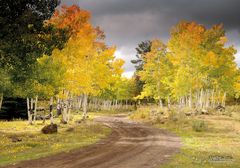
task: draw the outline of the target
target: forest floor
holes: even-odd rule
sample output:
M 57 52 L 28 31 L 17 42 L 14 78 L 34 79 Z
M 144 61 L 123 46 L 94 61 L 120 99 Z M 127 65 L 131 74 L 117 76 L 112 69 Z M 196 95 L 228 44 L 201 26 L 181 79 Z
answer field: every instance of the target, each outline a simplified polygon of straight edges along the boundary
M 109 167 L 114 168 L 154 168 L 168 161 L 172 155 L 178 153 L 181 146 L 181 141 L 176 135 L 158 128 L 154 128 L 140 123 L 131 121 L 126 118 L 126 115 L 118 115 L 114 116 L 102 116 L 95 119 L 97 123 L 102 123 L 112 129 L 112 133 L 106 138 L 93 145 L 79 149 L 76 149 L 69 152 L 64 152 L 51 156 L 29 161 L 24 161 L 15 165 L 8 166 L 8 168 L 54 168 L 58 167 L 71 168 L 105 168 Z
M 183 112 L 177 113 L 171 116 L 167 119 L 161 119 L 161 117 L 153 119 L 153 118 L 149 116 L 151 110 L 149 108 L 142 109 L 138 111 L 131 115 L 131 119 L 141 120 L 145 122 L 151 123 L 154 127 L 158 128 L 165 129 L 176 134 L 181 137 L 183 144 L 180 152 L 176 155 L 166 164 L 159 167 L 164 168 L 240 168 L 240 114 L 239 112 L 240 106 L 234 106 L 230 107 L 227 107 L 224 115 L 220 113 L 214 113 L 207 115 L 185 116 Z M 175 110 L 179 112 L 179 109 Z

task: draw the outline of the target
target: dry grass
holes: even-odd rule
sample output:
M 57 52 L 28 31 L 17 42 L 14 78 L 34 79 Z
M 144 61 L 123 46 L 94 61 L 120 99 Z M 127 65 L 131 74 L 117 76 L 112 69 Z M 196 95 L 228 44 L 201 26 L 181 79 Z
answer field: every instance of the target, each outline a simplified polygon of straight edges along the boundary
M 180 153 L 173 157 L 168 164 L 161 166 L 163 168 L 240 168 L 240 110 L 240 106 L 235 106 L 233 107 L 227 107 L 225 113 L 231 113 L 231 115 L 217 113 L 210 115 L 206 115 L 188 116 L 182 115 L 182 112 L 176 111 L 171 111 L 169 115 L 168 119 L 161 123 L 156 120 L 152 121 L 156 127 L 163 128 L 176 133 L 182 138 L 184 145 Z M 207 124 L 207 128 L 201 132 L 195 132 L 192 126 L 195 121 L 203 121 Z M 142 109 L 131 115 L 131 119 L 138 119 L 141 114 L 143 113 L 147 116 L 151 110 L 147 109 Z M 161 117 L 161 121 L 163 117 Z
M 74 116 L 74 117 L 71 123 L 67 125 L 59 125 L 59 133 L 51 135 L 45 135 L 40 132 L 41 129 L 44 125 L 39 120 L 35 125 L 29 126 L 26 121 L 0 122 L 0 165 L 12 164 L 24 160 L 34 159 L 65 151 L 64 152 L 70 151 L 75 148 L 79 148 L 88 145 L 92 144 L 98 141 L 102 138 L 110 134 L 111 130 L 103 125 L 97 124 L 91 121 L 84 122 L 77 126 L 75 125 L 74 121 L 80 119 L 82 116 Z M 12 142 L 12 137 L 16 137 L 22 141 L 19 142 Z M 55 123 L 59 123 L 58 119 Z M 74 128 L 70 130 L 69 128 Z M 69 129 L 70 131 L 67 131 Z

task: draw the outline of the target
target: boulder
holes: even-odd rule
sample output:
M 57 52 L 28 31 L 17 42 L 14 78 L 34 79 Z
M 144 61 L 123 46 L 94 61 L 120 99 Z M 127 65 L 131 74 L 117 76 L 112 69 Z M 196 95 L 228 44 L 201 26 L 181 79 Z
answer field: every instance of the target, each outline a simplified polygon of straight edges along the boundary
M 41 130 L 43 134 L 53 134 L 58 132 L 58 128 L 57 124 L 52 124 L 48 125 L 42 128 L 42 130 Z
M 191 116 L 192 114 L 192 112 L 185 112 L 186 117 L 187 116 Z
M 74 130 L 75 129 L 71 127 L 67 129 L 66 132 L 73 132 Z
M 80 124 L 84 121 L 82 120 L 78 120 L 74 122 L 77 124 Z
M 201 112 L 202 115 L 209 115 L 209 114 L 208 110 L 204 109 L 202 109 Z
M 61 120 L 61 124 L 65 124 L 63 125 L 67 124 L 67 121 Z
M 221 112 L 225 111 L 225 107 L 221 105 L 219 105 L 216 107 L 216 111 L 217 110 Z
M 12 136 L 9 138 L 13 141 L 12 142 L 16 143 L 17 142 L 21 142 L 23 140 L 16 136 Z

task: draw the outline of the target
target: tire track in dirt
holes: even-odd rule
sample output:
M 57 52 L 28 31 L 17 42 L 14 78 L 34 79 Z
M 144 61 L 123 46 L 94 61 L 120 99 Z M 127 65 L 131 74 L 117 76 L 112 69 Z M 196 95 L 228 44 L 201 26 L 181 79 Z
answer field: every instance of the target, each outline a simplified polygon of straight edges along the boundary
M 100 117 L 95 120 L 98 122 L 100 122 L 113 129 L 112 134 L 108 138 L 104 139 L 93 145 L 79 149 L 74 150 L 68 153 L 61 153 L 56 155 L 29 161 L 24 161 L 16 165 L 10 165 L 5 168 L 154 168 L 168 161 L 169 158 L 174 154 L 178 153 L 181 146 L 181 142 L 179 137 L 164 130 L 159 129 L 150 127 L 142 124 L 130 121 L 125 118 L 120 116 L 114 117 Z

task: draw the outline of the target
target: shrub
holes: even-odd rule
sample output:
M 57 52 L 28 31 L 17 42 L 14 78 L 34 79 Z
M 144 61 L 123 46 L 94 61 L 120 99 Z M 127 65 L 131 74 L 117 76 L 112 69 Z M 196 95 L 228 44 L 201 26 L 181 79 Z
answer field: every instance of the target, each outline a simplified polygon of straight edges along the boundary
M 142 112 L 140 116 L 141 119 L 145 119 L 146 118 L 146 114 Z
M 182 111 L 178 109 L 171 109 L 169 112 L 169 120 L 173 121 L 174 122 L 183 122 L 187 119 L 185 113 Z
M 170 120 L 175 122 L 178 121 L 178 116 L 175 110 L 170 110 L 169 113 L 169 118 Z
M 194 120 L 192 124 L 192 129 L 197 132 L 201 132 L 206 131 L 208 127 L 206 122 L 202 120 Z
M 150 118 L 150 113 L 149 109 L 145 108 L 141 108 L 143 109 L 139 109 L 131 114 L 130 117 L 131 119 L 138 120 L 149 120 Z

